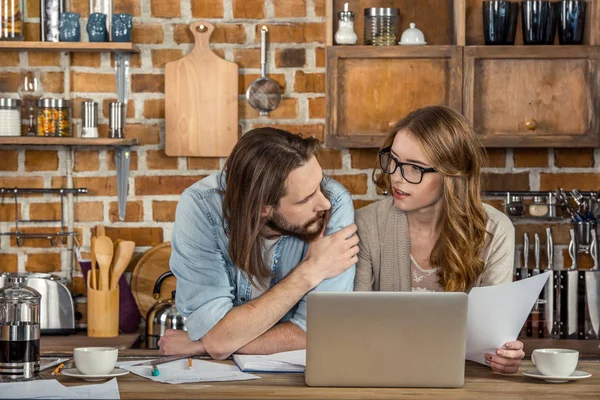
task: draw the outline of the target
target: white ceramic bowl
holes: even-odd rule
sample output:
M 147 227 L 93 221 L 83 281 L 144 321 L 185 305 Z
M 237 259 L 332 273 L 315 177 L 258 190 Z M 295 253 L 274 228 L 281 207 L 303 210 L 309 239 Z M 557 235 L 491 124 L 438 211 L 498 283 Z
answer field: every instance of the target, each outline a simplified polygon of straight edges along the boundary
M 83 374 L 88 375 L 105 375 L 110 373 L 114 368 L 116 364 L 118 355 L 118 349 L 114 348 L 100 347 L 89 347 L 85 348 L 74 348 L 74 359 L 77 370 Z

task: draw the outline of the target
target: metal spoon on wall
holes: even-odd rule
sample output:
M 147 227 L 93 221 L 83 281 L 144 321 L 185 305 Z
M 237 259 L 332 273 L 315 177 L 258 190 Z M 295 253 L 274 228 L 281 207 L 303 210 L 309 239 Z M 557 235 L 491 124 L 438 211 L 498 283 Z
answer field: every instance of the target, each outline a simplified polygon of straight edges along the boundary
M 261 28 L 261 77 L 253 81 L 247 90 L 246 95 L 248 102 L 254 109 L 258 111 L 261 116 L 266 116 L 278 106 L 281 100 L 281 90 L 279 84 L 266 76 L 266 67 L 267 61 L 266 52 L 268 27 L 264 25 Z

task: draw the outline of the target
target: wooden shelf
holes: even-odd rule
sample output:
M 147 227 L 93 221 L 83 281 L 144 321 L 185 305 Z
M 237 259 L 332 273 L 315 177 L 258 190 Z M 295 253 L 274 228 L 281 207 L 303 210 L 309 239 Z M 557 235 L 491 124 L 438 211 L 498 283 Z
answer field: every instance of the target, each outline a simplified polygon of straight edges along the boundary
M 79 146 L 128 146 L 137 145 L 139 142 L 137 138 L 113 139 L 103 138 L 91 139 L 81 138 L 59 137 L 14 137 L 0 136 L 0 145 L 44 145 Z
M 55 51 L 62 52 L 120 52 L 139 53 L 139 48 L 131 42 L 47 42 L 25 41 L 0 41 L 0 51 L 38 51 L 51 52 Z

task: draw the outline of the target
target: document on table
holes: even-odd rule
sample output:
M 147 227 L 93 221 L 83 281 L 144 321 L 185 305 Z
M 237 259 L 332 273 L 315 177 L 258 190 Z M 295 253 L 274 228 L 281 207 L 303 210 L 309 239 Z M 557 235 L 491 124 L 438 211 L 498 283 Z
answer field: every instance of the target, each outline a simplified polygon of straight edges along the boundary
M 298 365 L 306 367 L 306 350 L 297 350 L 293 351 L 282 352 L 268 355 L 259 356 L 261 357 L 270 360 L 282 362 L 295 365 Z
M 149 365 L 126 365 L 120 363 L 120 367 L 140 376 L 157 382 L 175 384 L 205 382 L 244 380 L 259 379 L 259 376 L 249 374 L 241 372 L 235 365 L 229 365 L 213 362 L 194 359 L 190 370 L 187 358 L 167 363 L 158 365 L 159 376 L 152 376 L 152 367 Z M 150 364 L 147 360 L 144 364 Z
M 116 378 L 102 384 L 87 385 L 66 387 L 54 379 L 48 380 L 37 380 L 24 382 L 6 383 L 0 383 L 0 399 L 100 399 L 120 399 L 120 395 Z
M 506 342 L 516 340 L 528 316 L 536 302 L 549 276 L 549 273 L 543 273 L 526 279 L 504 284 L 482 287 L 476 287 L 471 290 L 468 296 L 467 331 L 466 346 L 466 359 L 480 363 L 485 364 L 484 356 L 486 352 L 495 353 L 497 348 L 502 348 Z
M 278 353 L 267 355 L 254 355 L 234 354 L 233 359 L 236 365 L 244 372 L 253 372 L 258 373 L 262 372 L 269 373 L 273 372 L 286 373 L 301 373 L 305 371 L 306 361 L 306 350 L 291 351 Z

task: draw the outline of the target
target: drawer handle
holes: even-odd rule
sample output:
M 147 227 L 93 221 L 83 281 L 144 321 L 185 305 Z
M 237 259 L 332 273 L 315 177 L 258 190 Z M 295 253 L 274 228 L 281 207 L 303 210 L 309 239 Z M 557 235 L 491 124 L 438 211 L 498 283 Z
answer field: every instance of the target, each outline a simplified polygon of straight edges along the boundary
M 527 130 L 532 130 L 530 131 L 536 130 L 537 126 L 537 121 L 534 119 L 529 119 L 525 121 L 525 126 Z

